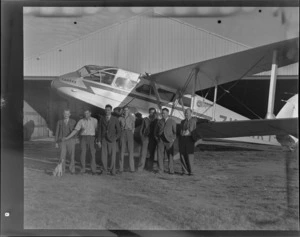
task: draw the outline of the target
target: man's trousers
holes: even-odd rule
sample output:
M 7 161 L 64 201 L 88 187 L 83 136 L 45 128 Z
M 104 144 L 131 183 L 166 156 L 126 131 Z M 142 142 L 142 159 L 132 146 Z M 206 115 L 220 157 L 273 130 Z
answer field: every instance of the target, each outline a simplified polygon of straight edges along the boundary
M 104 172 L 110 171 L 111 174 L 115 174 L 116 172 L 115 166 L 116 154 L 116 141 L 112 142 L 107 141 L 106 137 L 105 139 L 104 137 L 101 142 L 102 146 L 101 153 L 101 158 Z M 108 168 L 108 165 L 108 156 L 110 159 L 110 164 Z
M 121 135 L 120 142 L 120 156 L 119 165 L 119 169 L 122 173 L 124 166 L 124 158 L 126 147 L 128 148 L 129 158 L 129 167 L 131 172 L 133 172 L 135 171 L 134 158 L 134 135 L 132 131 L 133 130 L 123 130 Z
M 182 172 L 186 174 L 193 174 L 194 156 L 194 145 L 195 143 L 192 137 L 193 136 L 181 136 L 180 139 L 179 145 L 180 155 L 180 159 L 182 168 Z
M 70 162 L 69 169 L 71 173 L 74 173 L 75 171 L 75 148 L 76 140 L 74 139 L 68 139 L 70 140 L 63 141 L 61 142 L 60 147 L 60 159 L 62 162 L 63 169 L 65 172 L 66 157 L 68 153 L 70 156 Z
M 173 142 L 167 142 L 165 139 L 161 138 L 158 142 L 158 167 L 159 173 L 164 172 L 164 157 L 165 151 L 166 151 L 168 159 L 168 165 L 169 173 L 172 174 L 174 173 L 173 160 L 173 155 L 174 151 L 173 146 Z
M 91 155 L 91 167 L 92 173 L 96 173 L 96 164 L 95 155 L 96 151 L 95 146 L 95 138 L 94 136 L 84 135 L 86 136 L 81 136 L 81 158 L 82 172 L 85 172 L 86 164 L 86 153 L 87 147 L 90 151 Z
M 155 139 L 150 137 L 146 137 L 142 142 L 141 153 L 140 160 L 138 168 L 139 171 L 142 171 L 145 167 L 147 152 L 149 151 L 150 156 L 149 159 L 147 168 L 151 170 L 152 169 L 153 169 L 154 158 L 155 156 L 155 152 L 157 144 Z

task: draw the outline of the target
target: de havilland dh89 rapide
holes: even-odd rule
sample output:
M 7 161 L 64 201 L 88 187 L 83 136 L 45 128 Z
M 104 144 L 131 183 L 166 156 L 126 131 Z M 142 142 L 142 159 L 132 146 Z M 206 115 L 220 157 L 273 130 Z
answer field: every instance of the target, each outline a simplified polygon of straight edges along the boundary
M 235 53 L 153 74 L 132 72 L 111 66 L 86 65 L 76 71 L 65 74 L 53 80 L 51 86 L 62 95 L 79 100 L 102 109 L 109 103 L 113 108 L 126 106 L 131 107 L 133 112 L 138 112 L 147 117 L 149 107 L 155 107 L 161 110 L 163 106 L 169 108 L 171 116 L 178 122 L 184 118 L 184 112 L 185 108 L 191 108 L 195 117 L 204 119 L 208 122 L 198 124 L 194 134 L 201 140 L 219 138 L 230 140 L 264 144 L 283 145 L 293 150 L 298 142 L 297 124 L 298 120 L 298 94 L 288 100 L 276 117 L 273 112 L 277 73 L 277 68 L 289 65 L 298 62 L 299 37 L 250 49 Z M 265 119 L 259 119 L 251 120 L 216 103 L 218 85 L 242 79 L 247 76 L 271 70 L 271 75 L 268 102 L 268 108 Z M 214 87 L 214 102 L 195 94 L 197 91 Z

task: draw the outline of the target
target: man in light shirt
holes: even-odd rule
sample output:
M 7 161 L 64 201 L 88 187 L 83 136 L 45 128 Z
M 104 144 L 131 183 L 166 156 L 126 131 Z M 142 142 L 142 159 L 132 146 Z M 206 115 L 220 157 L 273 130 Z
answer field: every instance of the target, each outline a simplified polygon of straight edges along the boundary
M 128 147 L 130 172 L 134 172 L 135 171 L 134 158 L 134 138 L 135 120 L 135 116 L 131 115 L 128 107 L 126 105 L 123 109 L 123 116 L 120 117 L 119 120 L 121 128 L 120 149 L 120 153 L 119 168 L 119 172 L 121 173 L 123 172 L 124 160 L 124 156 L 126 147 Z
M 85 162 L 86 158 L 86 152 L 87 146 L 90 151 L 91 155 L 91 166 L 92 174 L 95 175 L 96 173 L 96 168 L 95 151 L 96 153 L 95 144 L 95 136 L 98 123 L 97 119 L 91 117 L 91 113 L 90 109 L 85 109 L 84 114 L 84 118 L 79 120 L 71 134 L 61 140 L 67 140 L 74 136 L 76 133 L 80 132 L 81 140 L 80 139 L 81 149 L 81 163 L 82 167 L 80 173 L 86 173 L 86 166 Z
M 180 139 L 179 143 L 180 157 L 182 169 L 182 174 L 185 175 L 183 174 L 193 175 L 194 152 L 194 147 L 195 141 L 192 135 L 192 133 L 196 128 L 197 122 L 196 118 L 192 117 L 192 110 L 189 108 L 185 110 L 185 118 L 181 123 Z

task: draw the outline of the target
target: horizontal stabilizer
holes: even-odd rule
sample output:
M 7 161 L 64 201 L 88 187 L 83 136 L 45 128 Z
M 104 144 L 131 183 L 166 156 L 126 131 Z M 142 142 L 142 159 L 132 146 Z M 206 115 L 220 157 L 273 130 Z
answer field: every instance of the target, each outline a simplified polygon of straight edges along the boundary
M 233 121 L 223 122 L 216 122 L 198 123 L 194 135 L 198 138 L 222 138 L 239 137 L 254 136 L 277 135 L 292 135 L 298 138 L 298 118 L 284 118 L 280 119 L 272 119 L 250 120 Z

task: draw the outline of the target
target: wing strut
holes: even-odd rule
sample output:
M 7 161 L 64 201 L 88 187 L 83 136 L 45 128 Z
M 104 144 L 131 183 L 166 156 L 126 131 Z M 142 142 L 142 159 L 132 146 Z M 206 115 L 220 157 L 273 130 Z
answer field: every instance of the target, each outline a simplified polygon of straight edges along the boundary
M 196 87 L 198 72 L 199 74 L 199 69 L 197 68 L 193 70 L 195 71 L 193 83 L 193 88 L 191 102 L 190 109 L 191 107 L 192 112 L 196 112 L 194 110 L 196 97 L 195 96 Z
M 275 116 L 273 112 L 274 110 L 275 93 L 276 89 L 277 71 L 278 64 L 277 57 L 277 50 L 275 50 L 273 51 L 272 64 L 271 74 L 269 92 L 268 103 L 268 107 L 266 117 L 266 119 L 271 119 L 275 118 Z
M 177 103 L 176 104 L 176 100 L 177 98 L 179 102 L 180 100 L 183 110 L 184 108 L 183 101 L 181 100 L 182 96 L 181 91 L 178 89 L 176 92 L 176 93 L 171 103 L 172 103 L 172 108 L 170 116 L 172 117 L 175 107 Z
M 197 77 L 199 70 L 198 68 L 194 68 L 190 73 L 186 81 L 184 87 L 180 90 L 179 88 L 176 92 L 176 94 L 172 102 L 173 103 L 172 107 L 171 116 L 172 116 L 174 111 L 176 99 L 178 98 L 178 101 L 180 101 L 182 108 L 183 114 L 185 110 L 183 101 L 182 97 L 183 97 L 186 90 L 189 84 L 192 79 L 192 75 L 194 71 L 193 89 L 194 87 L 193 92 L 191 100 L 191 102 L 190 106 L 193 112 L 195 97 L 195 91 L 196 87 Z
M 216 105 L 217 95 L 217 91 L 218 87 L 217 84 L 215 85 L 214 94 L 213 109 L 213 113 L 212 120 L 215 121 L 215 117 Z
M 158 108 L 159 106 L 160 113 L 162 113 L 162 106 L 161 99 L 159 95 L 158 91 L 156 87 L 156 83 L 153 81 L 151 81 L 151 84 L 154 90 L 155 96 L 157 100 Z

